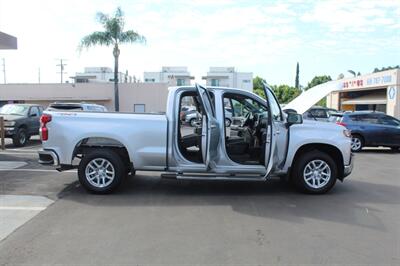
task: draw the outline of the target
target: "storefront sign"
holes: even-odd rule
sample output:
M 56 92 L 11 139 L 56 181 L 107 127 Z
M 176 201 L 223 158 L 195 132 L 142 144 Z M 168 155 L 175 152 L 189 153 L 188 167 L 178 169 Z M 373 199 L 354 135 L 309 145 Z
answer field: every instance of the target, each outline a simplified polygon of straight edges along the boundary
M 363 79 L 360 79 L 348 81 L 343 82 L 343 88 L 359 88 L 367 86 L 372 86 L 376 85 L 376 86 L 388 84 L 392 83 L 392 76 L 390 75 L 384 75 L 386 76 L 381 76 Z
M 395 98 L 396 94 L 396 90 L 395 87 L 390 87 L 388 91 L 388 95 L 390 100 L 396 99 Z

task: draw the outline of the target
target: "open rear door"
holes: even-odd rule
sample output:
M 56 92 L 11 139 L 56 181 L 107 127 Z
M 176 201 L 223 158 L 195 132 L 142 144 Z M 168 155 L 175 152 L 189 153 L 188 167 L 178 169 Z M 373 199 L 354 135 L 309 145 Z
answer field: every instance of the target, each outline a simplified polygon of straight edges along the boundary
M 268 106 L 268 121 L 266 124 L 266 133 L 267 131 L 265 142 L 265 158 L 266 176 L 268 176 L 274 164 L 274 154 L 276 145 L 276 141 L 277 137 L 276 138 L 277 131 L 276 127 L 272 118 L 272 110 L 271 106 L 273 106 L 273 105 L 272 101 L 276 101 L 272 90 L 266 83 L 263 83 L 264 91 L 266 98 Z
M 215 110 L 214 105 L 211 99 L 209 91 L 205 87 L 195 84 L 196 88 L 198 92 L 202 107 L 204 111 L 205 116 L 202 120 L 202 133 L 201 148 L 202 152 L 203 160 L 207 168 L 215 168 L 216 165 L 215 160 L 217 159 L 218 153 L 217 154 L 220 135 L 220 131 L 218 122 L 215 115 Z

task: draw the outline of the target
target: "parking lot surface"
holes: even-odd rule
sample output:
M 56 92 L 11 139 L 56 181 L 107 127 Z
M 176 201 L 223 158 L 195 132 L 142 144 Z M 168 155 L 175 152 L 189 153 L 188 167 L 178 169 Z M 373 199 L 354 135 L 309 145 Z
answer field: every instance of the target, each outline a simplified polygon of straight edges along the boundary
M 159 173 L 147 172 L 138 172 L 135 177 L 128 177 L 121 188 L 113 195 L 94 195 L 86 193 L 77 182 L 76 171 L 60 173 L 38 165 L 35 152 L 39 147 L 38 142 L 33 140 L 27 148 L 0 151 L 0 162 L 10 162 L 0 167 L 1 195 L 28 196 L 38 196 L 48 198 L 53 203 L 19 227 L 0 242 L 0 264 L 78 264 L 109 265 L 113 264 L 144 265 L 150 264 L 163 265 L 216 265 L 339 264 L 400 265 L 400 154 L 382 149 L 372 149 L 356 154 L 354 171 L 343 183 L 339 182 L 329 194 L 314 196 L 301 194 L 276 178 L 265 182 L 212 182 L 167 180 L 159 178 Z M 1 212 L 9 212 L 3 202 Z

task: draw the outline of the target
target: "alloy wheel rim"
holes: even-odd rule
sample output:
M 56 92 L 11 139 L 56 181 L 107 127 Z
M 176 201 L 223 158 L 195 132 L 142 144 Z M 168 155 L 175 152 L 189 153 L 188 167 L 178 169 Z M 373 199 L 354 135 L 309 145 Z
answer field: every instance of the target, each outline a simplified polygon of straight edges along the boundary
M 95 158 L 88 163 L 85 170 L 85 176 L 88 182 L 93 186 L 99 188 L 103 188 L 108 186 L 113 182 L 115 175 L 115 171 L 114 167 L 111 163 L 111 162 L 106 159 L 102 158 Z
M 25 143 L 26 139 L 26 137 L 24 133 L 22 133 L 21 135 L 20 133 L 20 137 L 19 140 L 21 144 Z
M 309 162 L 305 167 L 303 173 L 304 180 L 309 187 L 316 189 L 320 189 L 327 185 L 329 182 L 331 178 L 331 170 L 329 166 L 329 164 L 322 160 L 318 159 Z
M 361 140 L 359 138 L 353 137 L 351 141 L 351 146 L 352 150 L 357 150 L 361 148 Z

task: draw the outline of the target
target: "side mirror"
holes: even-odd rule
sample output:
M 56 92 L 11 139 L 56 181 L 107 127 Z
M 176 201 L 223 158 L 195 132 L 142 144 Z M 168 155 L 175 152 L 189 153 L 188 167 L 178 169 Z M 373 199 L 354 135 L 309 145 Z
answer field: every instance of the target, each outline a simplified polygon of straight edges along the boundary
M 289 112 L 287 115 L 287 123 L 289 126 L 295 124 L 302 124 L 303 122 L 303 118 L 301 114 L 300 114 Z

